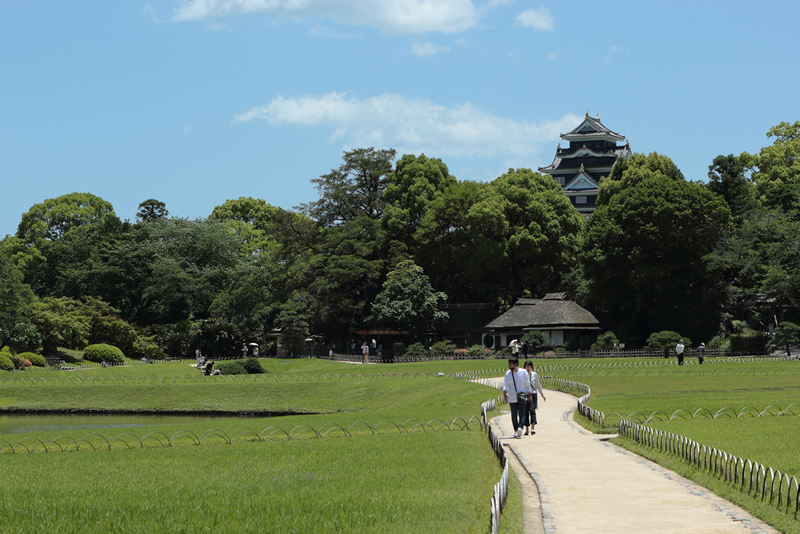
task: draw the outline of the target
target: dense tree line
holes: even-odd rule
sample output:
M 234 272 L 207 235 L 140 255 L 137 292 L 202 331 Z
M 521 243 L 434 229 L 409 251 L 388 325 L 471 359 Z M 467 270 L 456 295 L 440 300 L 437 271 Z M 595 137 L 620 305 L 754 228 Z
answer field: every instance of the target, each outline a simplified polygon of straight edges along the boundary
M 366 327 L 400 327 L 422 337 L 428 327 L 443 319 L 442 302 L 490 302 L 501 312 L 521 297 L 565 290 L 631 346 L 642 346 L 652 332 L 674 330 L 694 339 L 708 339 L 730 329 L 732 320 L 746 321 L 757 330 L 798 318 L 800 298 L 800 122 L 778 124 L 766 134 L 774 142 L 756 154 L 718 156 L 710 163 L 707 183 L 689 182 L 667 156 L 635 154 L 617 163 L 610 175 L 601 179 L 597 210 L 588 220 L 579 215 L 553 178 L 525 169 L 513 169 L 489 183 L 457 180 L 442 160 L 368 148 L 345 152 L 340 166 L 312 180 L 320 197 L 291 211 L 272 206 L 266 200 L 246 197 L 223 202 L 204 219 L 171 218 L 164 203 L 152 198 L 141 203 L 134 222 L 120 221 L 109 202 L 88 193 L 72 193 L 36 204 L 23 214 L 16 234 L 0 241 L 0 346 L 51 353 L 58 346 L 76 347 L 113 341 L 131 356 L 189 353 L 196 345 L 219 354 L 232 350 L 244 340 L 259 339 L 279 328 L 287 348 L 298 350 L 309 333 L 351 333 Z

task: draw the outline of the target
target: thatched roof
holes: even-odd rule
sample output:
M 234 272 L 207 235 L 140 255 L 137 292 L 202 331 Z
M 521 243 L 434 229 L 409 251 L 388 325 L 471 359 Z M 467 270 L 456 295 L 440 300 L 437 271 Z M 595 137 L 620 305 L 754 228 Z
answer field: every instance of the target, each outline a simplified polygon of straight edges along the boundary
M 592 313 L 566 298 L 566 293 L 555 293 L 545 295 L 543 299 L 520 298 L 510 310 L 485 325 L 485 329 L 490 331 L 501 329 L 530 330 L 599 329 L 599 322 Z

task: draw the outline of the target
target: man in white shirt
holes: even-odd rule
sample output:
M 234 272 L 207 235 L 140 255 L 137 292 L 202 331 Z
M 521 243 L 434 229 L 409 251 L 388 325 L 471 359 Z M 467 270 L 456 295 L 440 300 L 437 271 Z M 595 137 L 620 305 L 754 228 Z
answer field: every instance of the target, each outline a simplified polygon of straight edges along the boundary
M 681 339 L 677 345 L 676 347 L 676 351 L 678 360 L 678 365 L 683 365 L 684 359 L 684 343 L 682 339 Z
M 514 437 L 520 439 L 523 433 L 523 425 L 525 421 L 525 415 L 526 403 L 532 401 L 532 390 L 528 373 L 525 369 L 520 369 L 518 358 L 515 357 L 508 360 L 508 365 L 509 369 L 505 375 L 503 384 L 504 400 L 508 402 L 511 412 L 512 425 L 514 429 Z

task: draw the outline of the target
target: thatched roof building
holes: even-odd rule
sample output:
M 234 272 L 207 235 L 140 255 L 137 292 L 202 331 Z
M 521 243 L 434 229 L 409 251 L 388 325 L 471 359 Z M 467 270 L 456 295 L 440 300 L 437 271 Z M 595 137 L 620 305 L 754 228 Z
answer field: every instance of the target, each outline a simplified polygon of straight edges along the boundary
M 592 343 L 601 330 L 600 323 L 592 313 L 566 298 L 566 293 L 553 293 L 545 295 L 543 299 L 520 298 L 511 309 L 484 326 L 484 346 L 498 349 L 505 346 L 513 339 L 522 337 L 527 331 L 540 330 L 549 336 L 554 346 L 568 345 L 575 348 L 582 348 Z

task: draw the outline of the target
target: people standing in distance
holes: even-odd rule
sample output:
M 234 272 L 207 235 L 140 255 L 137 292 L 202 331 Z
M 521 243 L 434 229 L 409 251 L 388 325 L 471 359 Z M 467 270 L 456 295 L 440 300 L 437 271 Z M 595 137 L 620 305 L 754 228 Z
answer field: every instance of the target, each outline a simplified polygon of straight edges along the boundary
M 362 344 L 362 347 L 363 363 L 368 363 L 369 351 L 369 346 L 368 344 L 365 340 Z
M 532 400 L 532 392 L 530 380 L 527 371 L 519 368 L 518 358 L 515 357 L 508 359 L 508 370 L 505 375 L 503 383 L 504 401 L 509 402 L 511 413 L 512 425 L 514 429 L 514 437 L 520 439 L 523 432 L 523 425 L 525 421 L 525 411 L 527 403 Z
M 700 365 L 702 365 L 704 360 L 705 346 L 705 344 L 701 342 L 697 349 L 696 349 L 698 360 Z
M 533 363 L 529 360 L 524 363 L 524 369 L 528 372 L 532 393 L 531 400 L 526 404 L 525 419 L 525 430 L 524 435 L 528 435 L 529 431 L 528 427 L 530 427 L 530 435 L 535 434 L 535 426 L 537 423 L 536 411 L 538 408 L 538 396 L 540 395 L 545 402 L 546 400 L 538 375 L 533 369 Z
M 677 357 L 678 361 L 678 365 L 683 365 L 684 357 L 684 346 L 682 338 L 677 345 L 676 348 Z
M 509 345 L 511 349 L 512 357 L 517 358 L 518 358 L 519 350 L 520 346 L 518 341 L 519 340 L 515 339 L 511 341 Z

